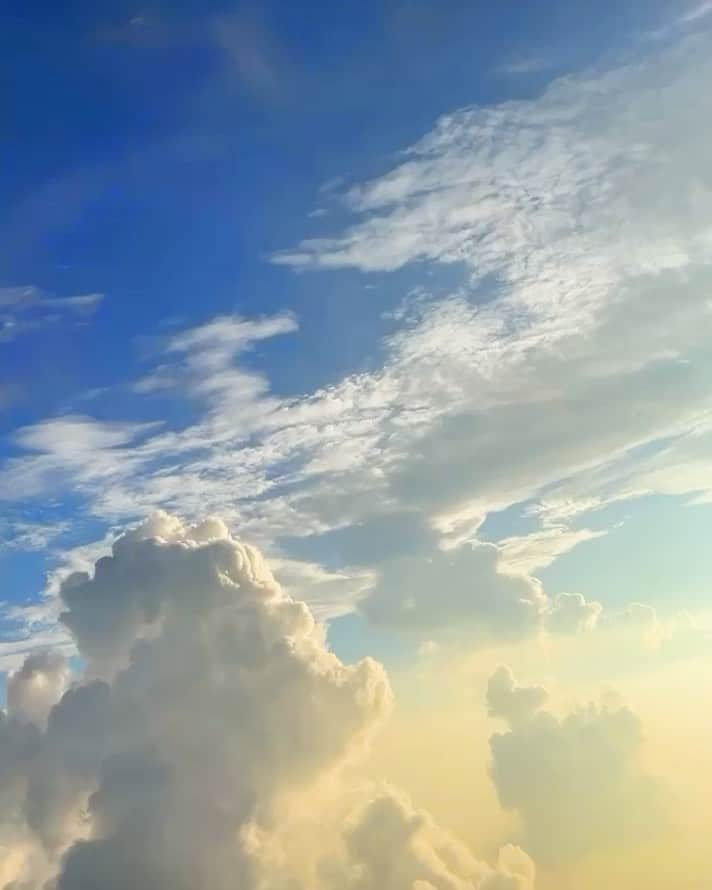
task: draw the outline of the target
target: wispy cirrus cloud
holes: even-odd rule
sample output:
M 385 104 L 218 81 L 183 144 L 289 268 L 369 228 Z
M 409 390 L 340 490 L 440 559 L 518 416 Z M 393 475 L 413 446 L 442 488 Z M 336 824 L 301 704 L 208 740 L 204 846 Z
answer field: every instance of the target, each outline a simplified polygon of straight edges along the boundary
M 58 323 L 87 318 L 97 311 L 105 296 L 101 292 L 60 297 L 52 296 L 39 288 L 31 285 L 27 286 L 0 287 L 0 342 L 7 342 L 24 333 L 45 328 Z
M 407 264 L 463 264 L 468 281 L 441 301 L 425 297 L 395 322 L 395 332 L 383 340 L 383 366 L 302 395 L 283 397 L 271 391 L 268 375 L 247 357 L 254 343 L 276 336 L 296 336 L 296 320 L 288 314 L 253 320 L 225 316 L 171 335 L 151 371 L 134 386 L 140 399 L 164 389 L 190 400 L 194 418 L 178 428 L 106 427 L 107 421 L 81 420 L 79 437 L 97 443 L 96 458 L 58 446 L 61 418 L 40 422 L 16 437 L 19 453 L 0 470 L 0 490 L 8 500 L 19 490 L 40 494 L 61 481 L 85 498 L 90 514 L 106 522 L 132 520 L 157 507 L 170 507 L 189 517 L 216 511 L 275 553 L 289 560 L 289 539 L 310 538 L 316 554 L 321 535 L 342 528 L 345 538 L 374 522 L 411 514 L 422 518 L 442 545 L 457 546 L 474 539 L 485 515 L 542 499 L 593 505 L 653 491 L 681 491 L 698 498 L 710 490 L 704 460 L 691 455 L 711 416 L 709 339 L 712 332 L 710 289 L 712 183 L 705 149 L 710 121 L 710 34 L 702 33 L 616 68 L 557 80 L 535 99 L 448 114 L 386 174 L 351 188 L 342 198 L 354 214 L 353 225 L 274 257 L 290 267 L 383 273 Z M 527 541 L 504 540 L 500 548 L 528 572 L 592 537 L 561 518 Z

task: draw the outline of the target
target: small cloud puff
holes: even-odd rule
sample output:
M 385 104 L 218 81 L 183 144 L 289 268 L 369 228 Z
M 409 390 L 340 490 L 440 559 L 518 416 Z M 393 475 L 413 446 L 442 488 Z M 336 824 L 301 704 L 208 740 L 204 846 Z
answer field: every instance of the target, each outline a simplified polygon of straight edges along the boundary
M 10 673 L 7 682 L 7 702 L 9 715 L 21 722 L 32 723 L 40 727 L 44 726 L 52 708 L 62 697 L 69 685 L 71 678 L 71 671 L 68 660 L 62 654 L 55 652 L 38 652 L 29 654 L 21 668 Z
M 599 622 L 603 609 L 600 603 L 593 601 L 587 601 L 581 593 L 560 593 L 552 601 L 547 614 L 547 627 L 552 631 L 562 633 L 578 633 L 595 629 Z
M 489 679 L 487 689 L 487 699 L 489 714 L 494 717 L 502 718 L 512 725 L 516 725 L 529 720 L 546 703 L 548 696 L 547 690 L 542 686 L 523 687 L 517 685 L 512 672 L 508 666 L 502 664 Z

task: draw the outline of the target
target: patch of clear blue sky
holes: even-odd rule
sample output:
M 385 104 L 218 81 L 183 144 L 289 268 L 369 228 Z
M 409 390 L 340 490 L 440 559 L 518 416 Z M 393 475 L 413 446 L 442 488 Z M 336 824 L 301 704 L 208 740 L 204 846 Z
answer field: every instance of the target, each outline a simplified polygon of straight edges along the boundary
M 648 496 L 631 501 L 614 503 L 583 521 L 586 526 L 609 529 L 606 536 L 584 542 L 538 573 L 550 593 L 577 591 L 614 609 L 635 600 L 652 604 L 663 614 L 669 615 L 681 610 L 708 611 L 712 605 L 710 590 L 709 539 L 712 528 L 712 504 L 691 505 L 688 498 L 665 496 Z
M 155 409 L 120 388 L 84 403 L 82 393 L 124 381 L 139 371 L 142 336 L 159 334 L 167 319 L 193 324 L 230 310 L 252 315 L 291 309 L 299 316 L 301 332 L 262 345 L 249 360 L 266 370 L 277 392 L 302 392 L 379 362 L 381 336 L 389 327 L 381 316 L 422 280 L 418 267 L 390 275 L 366 276 L 349 271 L 299 275 L 265 261 L 270 252 L 331 230 L 339 214 L 307 218 L 320 199 L 319 187 L 338 176 L 354 182 L 385 170 L 396 152 L 426 132 L 439 115 L 471 103 L 485 104 L 535 95 L 558 73 L 577 70 L 631 45 L 665 7 L 646 0 L 530 0 L 376 0 L 358 3 L 294 2 L 237 3 L 8 0 L 0 13 L 0 61 L 4 123 L 4 162 L 0 170 L 0 286 L 33 284 L 59 296 L 101 291 L 108 297 L 92 323 L 59 325 L 0 344 L 0 380 L 14 384 L 15 400 L 0 413 L 0 458 L 13 453 L 12 431 L 24 424 L 72 410 L 100 418 L 155 419 Z M 3 554 L 3 596 L 17 596 L 42 574 L 37 555 Z M 186 406 L 165 402 L 166 421 L 177 426 L 186 421 Z M 456 268 L 425 284 L 438 290 L 458 281 Z M 520 63 L 531 70 L 505 74 L 500 66 Z M 66 515 L 81 517 L 81 506 L 67 504 Z M 253 56 L 241 56 L 240 41 L 247 41 Z
M 633 600 L 653 604 L 664 614 L 673 614 L 684 607 L 694 611 L 708 611 L 711 606 L 709 561 L 705 557 L 709 549 L 708 541 L 712 527 L 712 504 L 694 504 L 690 497 L 655 495 L 649 495 L 611 503 L 601 509 L 586 513 L 570 524 L 571 529 L 586 528 L 605 531 L 607 535 L 582 542 L 548 566 L 536 571 L 550 594 L 575 591 L 602 602 L 610 609 L 622 608 Z M 482 539 L 494 541 L 512 535 L 528 535 L 540 527 L 538 519 L 526 512 L 526 505 L 514 505 L 506 510 L 489 515 L 479 534 Z

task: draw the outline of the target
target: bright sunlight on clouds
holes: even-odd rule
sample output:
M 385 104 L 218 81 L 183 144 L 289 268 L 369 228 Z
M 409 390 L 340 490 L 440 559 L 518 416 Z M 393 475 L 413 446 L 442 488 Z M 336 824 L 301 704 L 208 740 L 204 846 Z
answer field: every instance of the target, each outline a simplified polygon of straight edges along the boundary
M 193 2 L 138 8 L 81 1 L 61 10 L 34 0 L 2 15 L 9 100 L 0 276 L 0 890 L 709 890 L 712 878 L 706 839 L 712 829 L 712 605 L 708 531 L 712 517 L 712 17 L 710 4 L 651 2 L 437 3 Z

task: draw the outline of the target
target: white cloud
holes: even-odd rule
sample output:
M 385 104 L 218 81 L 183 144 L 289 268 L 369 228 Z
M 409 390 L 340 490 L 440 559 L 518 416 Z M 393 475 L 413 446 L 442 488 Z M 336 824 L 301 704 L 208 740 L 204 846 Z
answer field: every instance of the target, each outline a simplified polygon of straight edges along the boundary
M 487 701 L 489 713 L 492 717 L 502 718 L 513 726 L 529 720 L 546 702 L 548 694 L 545 688 L 540 686 L 522 687 L 516 684 L 512 671 L 507 665 L 501 665 L 489 678 L 487 690 Z
M 665 829 L 669 811 L 667 796 L 659 782 L 645 771 L 641 761 L 642 727 L 636 715 L 627 708 L 590 704 L 559 718 L 543 708 L 547 693 L 540 687 L 517 687 L 509 668 L 500 668 L 490 681 L 487 695 L 491 713 L 508 721 L 509 730 L 491 736 L 492 776 L 502 806 L 517 811 L 522 820 L 527 848 L 543 863 L 564 863 L 579 859 L 591 852 L 626 847 Z
M 356 266 L 365 270 L 392 269 L 416 259 L 467 263 L 476 277 L 495 274 L 512 287 L 511 302 L 563 327 L 562 313 L 585 319 L 623 278 L 689 263 L 693 246 L 702 258 L 709 252 L 709 229 L 703 212 L 705 177 L 697 183 L 702 192 L 676 192 L 673 183 L 691 174 L 680 167 L 685 161 L 702 171 L 700 151 L 687 140 L 691 126 L 706 126 L 709 99 L 702 88 L 709 67 L 708 38 L 692 39 L 647 63 L 556 80 L 539 99 L 460 111 L 443 117 L 434 130 L 409 150 L 407 160 L 382 177 L 350 190 L 347 204 L 362 217 L 344 236 L 302 243 L 295 254 L 278 256 L 278 261 L 321 267 Z M 661 102 L 676 116 L 674 123 L 656 114 Z M 662 166 L 671 177 L 657 180 Z M 625 216 L 627 225 L 623 231 L 615 227 Z M 645 218 L 654 209 L 660 216 Z
M 680 21 L 687 24 L 695 22 L 712 14 L 712 3 L 708 2 L 703 2 L 689 9 L 680 17 Z
M 411 631 L 427 639 L 438 634 L 463 636 L 469 642 L 496 637 L 518 637 L 534 633 L 540 625 L 546 608 L 547 599 L 539 583 L 529 576 L 509 573 L 503 568 L 499 551 L 494 545 L 477 542 L 454 550 L 403 557 L 383 565 L 375 589 L 360 605 L 361 611 L 375 623 Z
M 46 550 L 51 542 L 69 529 L 69 522 L 65 520 L 45 521 L 34 521 L 19 519 L 8 519 L 0 523 L 0 548 L 4 547 L 26 551 L 39 551 Z
M 85 499 L 87 512 L 107 523 L 132 521 L 161 506 L 193 518 L 214 511 L 284 560 L 294 557 L 284 539 L 311 536 L 407 513 L 423 517 L 447 546 L 465 548 L 488 513 L 531 501 L 578 504 L 578 518 L 599 505 L 646 491 L 663 491 L 700 499 L 710 494 L 705 435 L 712 414 L 710 340 L 711 186 L 708 159 L 710 35 L 703 31 L 645 60 L 555 81 L 539 98 L 449 114 L 387 174 L 351 189 L 345 198 L 357 217 L 350 231 L 300 246 L 301 264 L 384 269 L 418 261 L 464 263 L 469 281 L 444 300 L 418 299 L 384 343 L 384 366 L 373 372 L 354 374 L 312 393 L 286 398 L 273 394 L 255 356 L 246 355 L 259 341 L 295 332 L 296 320 L 285 314 L 254 320 L 226 316 L 169 336 L 153 370 L 137 384 L 140 391 L 172 386 L 174 396 L 189 398 L 197 419 L 179 429 L 74 417 L 50 419 L 19 432 L 16 442 L 22 452 L 0 467 L 0 496 L 5 500 L 70 493 Z M 511 536 L 500 543 L 505 565 L 532 572 L 598 532 L 571 527 L 571 519 L 540 514 L 542 526 L 525 540 Z M 347 584 L 334 612 L 354 608 L 354 589 Z M 442 559 L 435 544 L 424 558 Z
M 297 255 L 276 258 L 297 265 L 390 269 L 415 261 L 464 262 L 474 282 L 494 277 L 494 301 L 464 308 L 447 324 L 457 301 L 449 301 L 428 313 L 416 330 L 406 330 L 395 345 L 426 393 L 450 375 L 448 418 L 415 451 L 414 467 L 401 485 L 431 508 L 463 512 L 470 490 L 470 511 L 482 513 L 526 498 L 546 484 L 619 460 L 634 446 L 670 435 L 685 435 L 710 405 L 703 382 L 710 372 L 702 341 L 709 336 L 710 182 L 703 153 L 709 110 L 710 35 L 704 32 L 654 56 L 613 70 L 559 79 L 537 99 L 448 114 L 390 173 L 352 189 L 345 198 L 359 218 L 344 235 L 303 243 Z M 433 502 L 453 500 L 448 484 L 461 493 L 461 503 L 438 506 Z M 664 105 L 675 119 L 657 113 Z
M 26 658 L 21 668 L 9 674 L 7 681 L 7 704 L 10 717 L 20 721 L 33 723 L 41 727 L 45 725 L 48 716 L 52 708 L 62 697 L 70 683 L 71 673 L 68 661 L 60 652 L 39 652 L 32 654 Z
M 24 286 L 0 287 L 0 342 L 8 342 L 23 333 L 44 328 L 62 321 L 85 318 L 96 311 L 106 296 L 99 292 L 61 297 L 52 297 L 36 286 Z
M 138 454 L 125 448 L 160 425 L 156 423 L 101 422 L 87 416 L 71 415 L 51 419 L 20 429 L 14 436 L 19 447 L 30 453 L 27 457 L 9 458 L 0 474 L 0 498 L 7 501 L 16 500 L 19 492 L 26 497 L 61 489 L 70 482 L 106 484 L 118 473 L 125 472 L 139 461 Z
M 542 54 L 538 55 L 534 54 L 525 54 L 512 57 L 496 66 L 494 70 L 495 74 L 510 76 L 528 75 L 543 72 L 555 67 L 555 62 L 549 57 Z
M 536 867 L 525 851 L 510 844 L 501 847 L 492 864 L 482 861 L 399 790 L 343 783 L 344 768 L 355 761 L 390 710 L 391 692 L 383 669 L 369 658 L 348 667 L 326 648 L 324 631 L 304 605 L 285 595 L 258 550 L 234 538 L 219 518 L 190 525 L 161 512 L 117 538 L 109 555 L 98 558 L 93 573 L 76 573 L 61 580 L 64 619 L 89 667 L 70 687 L 66 660 L 54 655 L 31 656 L 10 680 L 8 714 L 0 712 L 0 845 L 3 853 L 1 876 L 11 888 L 73 890 L 95 886 L 228 889 L 234 886 L 369 890 L 534 890 Z
M 0 714 L 0 840 L 13 864 L 7 879 L 33 890 L 56 878 L 57 890 L 76 890 L 120 879 L 118 886 L 193 887 L 228 890 L 238 876 L 245 887 L 267 886 L 407 890 L 534 890 L 533 861 L 517 847 L 504 846 L 492 866 L 482 861 L 397 790 L 374 793 L 343 823 L 349 800 L 365 793 L 342 786 L 343 769 L 355 762 L 390 709 L 391 694 L 383 669 L 369 658 L 347 667 L 326 646 L 324 628 L 280 587 L 259 551 L 233 537 L 219 518 L 192 525 L 160 512 L 119 537 L 90 572 L 78 571 L 58 578 L 64 620 L 88 669 L 69 689 L 65 660 L 52 656 L 32 656 L 10 681 L 9 715 Z M 557 863 L 608 843 L 624 818 L 629 832 L 646 829 L 636 814 L 658 819 L 659 790 L 639 767 L 640 726 L 628 710 L 591 706 L 560 719 L 544 709 L 547 692 L 541 687 L 518 687 L 508 668 L 500 668 L 489 682 L 490 715 L 507 720 L 510 730 L 493 738 L 494 775 L 503 806 L 516 809 L 524 822 L 526 848 Z M 497 578 L 496 547 L 479 545 L 460 567 L 467 583 L 484 567 L 500 598 L 540 596 L 529 578 Z M 510 622 L 511 603 L 493 617 L 491 600 L 478 601 L 475 587 L 474 604 L 455 602 L 457 623 Z M 334 583 L 313 566 L 276 563 L 278 572 L 295 575 L 300 585 Z M 439 580 L 452 551 L 425 573 L 422 562 L 412 567 L 424 586 Z M 314 807 L 324 804 L 332 821 L 313 834 Z M 637 621 L 644 607 L 631 606 L 630 621 Z M 346 823 L 340 844 L 333 840 Z
M 562 526 L 550 526 L 527 535 L 507 537 L 497 542 L 502 553 L 503 563 L 510 571 L 533 574 L 538 569 L 547 567 L 562 555 L 568 552 L 581 543 L 603 536 L 607 533 L 601 530 L 595 531 L 586 528 L 573 530 Z
M 345 829 L 346 860 L 330 862 L 324 867 L 326 888 L 336 890 L 534 890 L 535 866 L 525 852 L 515 846 L 506 846 L 499 851 L 497 864 L 492 867 L 474 858 L 467 847 L 435 823 L 427 812 L 415 809 L 406 796 L 393 789 L 385 789 L 366 804 Z
M 117 886 L 229 888 L 239 874 L 242 886 L 252 886 L 257 865 L 245 837 L 253 825 L 271 831 L 275 805 L 286 791 L 305 787 L 341 766 L 361 749 L 390 707 L 390 690 L 383 670 L 369 658 L 348 667 L 326 648 L 323 631 L 305 606 L 284 595 L 258 551 L 232 538 L 219 519 L 188 526 L 162 513 L 117 539 L 110 556 L 98 560 L 93 575 L 76 574 L 63 581 L 64 621 L 72 630 L 81 655 L 88 660 L 89 677 L 73 686 L 50 713 L 46 730 L 23 741 L 19 713 L 49 704 L 36 689 L 36 657 L 14 676 L 10 717 L 0 716 L 0 794 L 8 798 L 0 813 L 0 839 L 12 834 L 11 850 L 33 849 L 33 857 L 20 856 L 16 881 L 35 890 L 56 873 L 56 887 L 67 890 L 118 882 Z
M 23 609 L 13 610 L 11 625 L 13 629 L 17 620 L 22 619 L 22 632 L 8 639 L 6 634 L 0 645 L 0 671 L 7 672 L 20 669 L 26 658 L 34 654 L 49 651 L 60 651 L 66 654 L 73 654 L 74 647 L 65 629 L 57 624 L 56 614 L 49 625 L 44 621 L 38 626 L 36 622 L 23 614 Z
M 367 570 L 351 570 L 329 571 L 317 563 L 279 557 L 271 557 L 270 564 L 280 584 L 289 595 L 296 599 L 306 601 L 317 619 L 326 621 L 353 611 L 359 602 L 374 585 L 374 573 Z
M 579 593 L 559 593 L 550 604 L 547 616 L 547 627 L 554 632 L 565 633 L 578 633 L 596 629 L 603 610 L 601 604 L 595 601 L 588 601 Z

